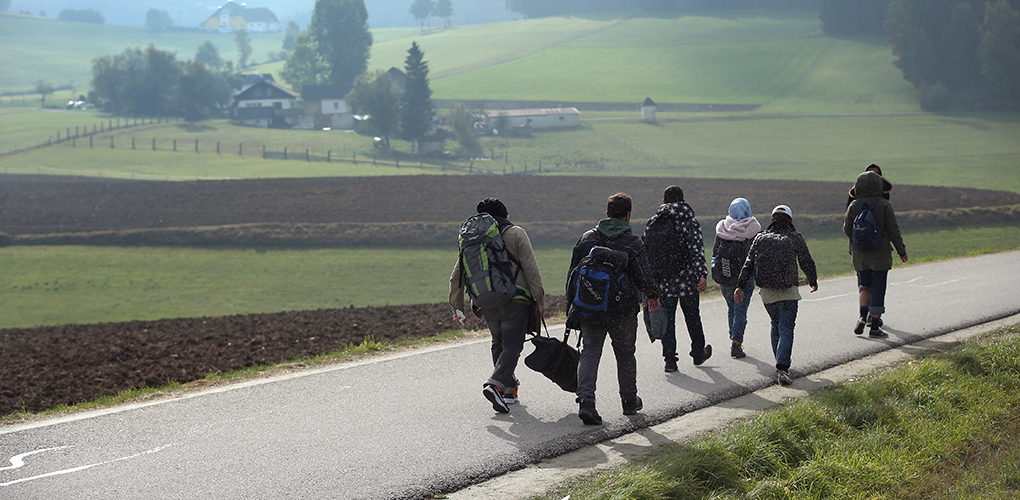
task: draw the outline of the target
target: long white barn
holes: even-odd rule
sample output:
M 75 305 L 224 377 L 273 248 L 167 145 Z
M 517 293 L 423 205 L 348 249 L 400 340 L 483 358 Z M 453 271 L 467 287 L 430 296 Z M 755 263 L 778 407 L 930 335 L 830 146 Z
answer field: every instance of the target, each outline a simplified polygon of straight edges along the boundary
M 505 110 L 488 110 L 484 112 L 487 128 L 492 129 L 525 127 L 529 126 L 533 129 L 560 128 L 576 127 L 580 125 L 579 118 L 579 109 L 572 107 L 566 108 L 517 109 Z

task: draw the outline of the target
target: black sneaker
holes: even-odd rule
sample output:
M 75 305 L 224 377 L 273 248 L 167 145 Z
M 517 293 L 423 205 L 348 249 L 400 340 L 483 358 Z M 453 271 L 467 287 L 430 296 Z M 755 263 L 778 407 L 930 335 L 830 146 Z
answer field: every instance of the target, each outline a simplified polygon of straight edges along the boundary
M 509 413 L 510 410 L 503 397 L 502 391 L 492 384 L 486 384 L 483 389 L 483 394 L 492 404 L 494 410 L 499 413 Z
M 664 371 L 668 373 L 674 372 L 678 371 L 678 366 L 676 360 L 671 360 L 673 361 L 666 361 L 665 364 Z
M 885 338 L 889 335 L 879 327 L 875 327 L 873 324 L 869 332 L 869 337 L 874 338 Z
M 634 395 L 634 398 L 630 400 L 623 400 L 622 404 L 623 408 L 623 414 L 628 416 L 637 414 L 643 407 L 643 402 L 640 397 Z
M 580 399 L 576 400 L 579 404 L 579 408 L 578 417 L 587 425 L 601 425 L 603 421 L 601 417 L 596 411 L 594 399 Z
M 875 317 L 871 317 L 868 323 L 869 325 L 870 326 L 875 327 L 879 327 L 883 326 L 884 323 L 881 318 Z
M 694 356 L 694 365 L 698 366 L 702 364 L 711 357 L 712 353 L 712 349 L 711 345 L 705 345 L 700 356 Z
M 739 343 L 731 343 L 731 358 L 740 359 L 746 357 L 746 353 L 742 349 L 742 345 Z
M 859 335 L 863 334 L 865 328 L 868 323 L 869 316 L 859 318 L 853 330 L 854 334 Z
M 780 385 L 787 386 L 792 384 L 792 379 L 788 371 L 784 370 L 779 370 L 777 373 L 777 380 Z

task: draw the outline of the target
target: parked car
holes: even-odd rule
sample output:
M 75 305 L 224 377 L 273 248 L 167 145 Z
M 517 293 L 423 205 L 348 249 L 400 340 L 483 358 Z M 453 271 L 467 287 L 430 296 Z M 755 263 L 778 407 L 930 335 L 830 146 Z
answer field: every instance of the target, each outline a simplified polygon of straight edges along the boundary
M 95 108 L 96 106 L 90 102 L 84 101 L 69 101 L 67 105 L 67 109 L 81 109 L 86 110 Z

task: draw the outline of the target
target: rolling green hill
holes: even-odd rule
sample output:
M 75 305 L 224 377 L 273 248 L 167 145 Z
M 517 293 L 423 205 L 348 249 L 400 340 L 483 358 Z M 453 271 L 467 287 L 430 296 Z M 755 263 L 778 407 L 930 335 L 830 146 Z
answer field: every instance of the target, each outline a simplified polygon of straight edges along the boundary
M 119 53 L 129 47 L 145 47 L 152 44 L 161 49 L 175 51 L 179 60 L 193 59 L 199 45 L 208 40 L 215 44 L 223 59 L 237 61 L 238 53 L 232 35 L 213 33 L 187 32 L 150 32 L 141 27 L 105 25 L 59 21 L 53 18 L 40 18 L 0 12 L 0 77 L 0 91 L 32 90 L 35 82 L 41 79 L 57 86 L 71 84 L 78 93 L 87 93 L 90 84 L 92 59 L 99 56 Z M 284 35 L 280 33 L 251 33 L 252 52 L 251 61 L 265 61 L 267 52 L 281 50 Z
M 749 12 L 663 18 L 584 19 L 580 18 L 543 18 L 426 32 L 405 28 L 376 30 L 370 65 L 374 68 L 402 67 L 411 42 L 416 40 L 425 52 L 435 98 L 448 99 L 640 102 L 646 97 L 663 102 L 762 104 L 761 113 L 840 112 L 854 113 L 919 111 L 914 91 L 892 64 L 892 53 L 883 39 L 849 40 L 823 36 L 814 11 L 788 12 Z M 39 78 L 57 84 L 73 83 L 80 92 L 87 91 L 92 57 L 121 52 L 125 47 L 152 45 L 177 51 L 180 59 L 191 59 L 200 43 L 211 39 L 226 60 L 238 58 L 230 35 L 195 33 L 151 33 L 136 27 L 93 25 L 0 14 L 0 32 L 5 33 L 0 52 L 0 89 L 28 89 Z M 253 34 L 253 60 L 264 60 L 268 51 L 279 51 L 283 34 Z M 251 72 L 279 72 L 282 62 L 251 68 Z

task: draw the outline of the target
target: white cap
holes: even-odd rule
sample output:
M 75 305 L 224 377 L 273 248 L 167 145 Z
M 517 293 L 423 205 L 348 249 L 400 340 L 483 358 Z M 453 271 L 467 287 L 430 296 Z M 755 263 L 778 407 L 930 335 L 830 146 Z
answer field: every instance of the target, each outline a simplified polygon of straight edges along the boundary
M 792 218 L 792 210 L 788 206 L 784 205 L 777 205 L 772 211 L 772 215 L 779 213 L 786 214 Z

